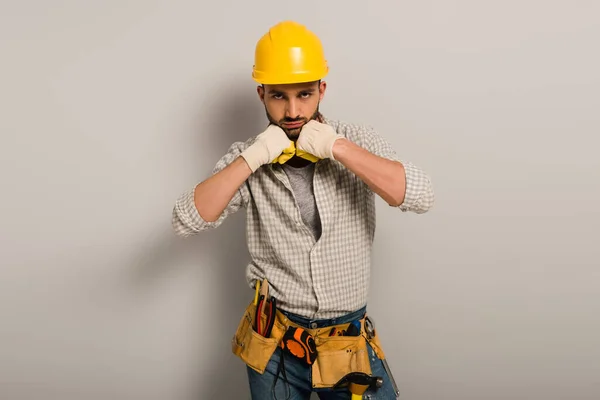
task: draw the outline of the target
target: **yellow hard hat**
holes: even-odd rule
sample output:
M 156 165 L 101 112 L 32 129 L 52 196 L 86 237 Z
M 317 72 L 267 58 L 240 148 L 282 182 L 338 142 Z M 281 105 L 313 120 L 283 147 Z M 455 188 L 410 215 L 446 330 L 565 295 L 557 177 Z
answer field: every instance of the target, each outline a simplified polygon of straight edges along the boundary
M 282 84 L 308 82 L 320 80 L 328 74 L 328 67 L 320 39 L 303 25 L 292 21 L 284 21 L 275 25 L 258 41 L 255 51 L 255 61 L 252 76 L 255 81 L 262 84 Z

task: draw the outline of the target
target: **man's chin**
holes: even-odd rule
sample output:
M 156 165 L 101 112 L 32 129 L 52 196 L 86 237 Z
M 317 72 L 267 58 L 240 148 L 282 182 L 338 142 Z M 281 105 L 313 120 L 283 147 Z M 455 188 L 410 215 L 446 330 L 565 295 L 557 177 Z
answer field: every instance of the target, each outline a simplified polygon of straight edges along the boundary
M 292 129 L 283 129 L 286 134 L 290 140 L 296 141 L 298 138 L 300 134 L 302 127 L 298 128 Z

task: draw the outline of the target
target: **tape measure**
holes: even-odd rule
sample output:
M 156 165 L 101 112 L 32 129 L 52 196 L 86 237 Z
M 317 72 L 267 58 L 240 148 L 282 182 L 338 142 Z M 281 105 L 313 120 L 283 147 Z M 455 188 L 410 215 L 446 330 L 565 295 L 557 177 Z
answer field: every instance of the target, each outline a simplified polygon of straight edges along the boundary
M 297 358 L 301 359 L 309 365 L 313 364 L 317 356 L 316 345 L 313 336 L 303 329 L 298 327 L 289 327 L 284 336 L 280 344 L 280 346 L 283 350 Z

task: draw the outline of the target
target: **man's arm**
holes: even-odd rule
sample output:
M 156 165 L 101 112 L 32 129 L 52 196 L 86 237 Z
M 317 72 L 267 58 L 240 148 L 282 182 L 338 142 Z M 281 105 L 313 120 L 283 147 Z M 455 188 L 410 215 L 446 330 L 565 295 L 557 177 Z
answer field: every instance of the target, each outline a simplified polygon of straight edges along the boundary
M 390 144 L 373 130 L 360 125 L 345 125 L 342 129 L 343 134 L 337 132 L 332 126 L 314 121 L 310 121 L 303 128 L 297 142 L 297 148 L 321 158 L 332 158 L 339 162 L 359 177 L 370 189 L 381 197 L 390 205 L 398 208 L 404 212 L 409 211 L 419 214 L 425 213 L 434 205 L 434 194 L 429 176 L 422 170 L 411 163 L 400 160 Z
M 402 163 L 384 158 L 378 156 L 348 140 L 335 140 L 332 150 L 334 158 L 355 174 L 362 180 L 377 194 L 391 206 L 396 207 L 400 206 L 404 202 L 406 190 L 406 179 L 404 167 Z
M 246 180 L 250 176 L 252 172 L 246 161 L 242 157 L 238 157 L 230 164 L 222 170 L 199 184 L 194 188 L 194 203 L 202 219 L 207 222 L 216 222 L 232 199 L 239 188 Z
M 172 212 L 172 225 L 175 232 L 178 236 L 189 236 L 208 229 L 218 227 L 227 216 L 235 212 L 249 201 L 249 193 L 244 184 L 251 174 L 255 172 L 259 167 L 272 161 L 278 156 L 290 145 L 290 141 L 282 129 L 274 125 L 269 125 L 265 130 L 255 138 L 251 138 L 245 143 L 236 142 L 230 148 L 228 153 L 221 158 L 213 170 L 212 176 L 203 181 L 191 190 L 184 193 L 178 198 Z
M 240 155 L 242 143 L 234 143 L 230 148 L 229 152 L 220 159 L 215 166 L 210 177 L 179 196 L 175 203 L 172 214 L 172 226 L 176 235 L 184 237 L 190 236 L 209 229 L 217 228 L 230 215 L 238 211 L 247 201 L 248 195 L 244 183 L 250 172 L 248 165 Z

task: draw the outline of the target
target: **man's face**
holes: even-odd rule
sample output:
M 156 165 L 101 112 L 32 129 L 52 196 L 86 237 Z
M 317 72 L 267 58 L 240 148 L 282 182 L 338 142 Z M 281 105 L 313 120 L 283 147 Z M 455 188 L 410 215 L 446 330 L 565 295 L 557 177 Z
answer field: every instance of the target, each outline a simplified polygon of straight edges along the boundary
M 316 119 L 319 114 L 319 104 L 324 95 L 326 87 L 326 83 L 322 81 L 316 82 L 293 84 L 269 85 L 259 86 L 257 89 L 259 96 L 265 106 L 267 117 L 271 123 L 281 127 L 290 139 L 296 141 L 303 126 L 312 119 Z

